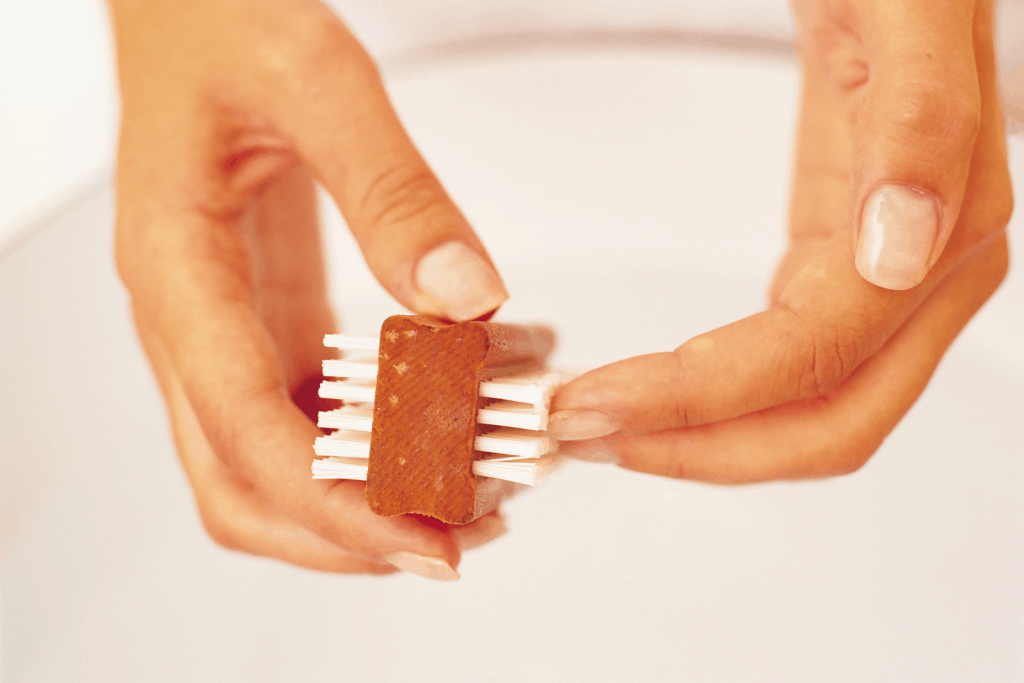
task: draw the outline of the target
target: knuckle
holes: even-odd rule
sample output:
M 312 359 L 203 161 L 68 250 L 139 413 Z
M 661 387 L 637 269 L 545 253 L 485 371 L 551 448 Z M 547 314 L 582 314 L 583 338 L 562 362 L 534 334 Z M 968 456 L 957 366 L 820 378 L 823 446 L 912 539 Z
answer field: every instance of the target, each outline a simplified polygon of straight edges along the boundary
M 817 327 L 811 335 L 810 346 L 810 361 L 806 367 L 804 383 L 811 391 L 810 395 L 819 396 L 827 395 L 839 387 L 856 365 L 859 354 L 859 346 L 855 334 L 845 326 L 836 324 Z
M 798 327 L 798 335 L 803 340 L 795 345 L 794 372 L 789 380 L 796 383 L 796 395 L 801 398 L 820 397 L 825 396 L 837 389 L 859 363 L 862 352 L 857 330 L 840 322 L 827 322 L 810 325 L 802 320 L 790 306 L 781 303 L 781 308 L 788 313 Z
M 700 350 L 706 343 L 706 338 L 701 334 L 678 347 L 672 353 L 675 364 L 675 375 L 681 386 L 707 386 L 707 364 L 705 356 Z M 705 407 L 701 404 L 699 396 L 687 391 L 680 390 L 670 392 L 665 400 L 670 402 L 671 416 L 675 427 L 686 427 L 702 424 L 707 421 Z
M 439 182 L 428 169 L 417 164 L 399 162 L 390 165 L 372 179 L 363 195 L 358 211 L 362 224 L 370 226 L 403 223 L 431 213 L 445 202 L 446 196 Z
M 849 19 L 845 17 L 826 17 L 816 11 L 815 16 L 801 22 L 801 33 L 798 39 L 797 49 L 806 70 L 820 72 L 832 86 L 844 93 L 851 93 L 865 84 L 868 80 L 870 72 L 868 64 L 861 51 L 858 38 L 847 29 L 836 29 L 836 23 L 845 24 Z
M 221 461 L 231 467 L 241 467 L 254 459 L 252 434 L 259 421 L 254 415 L 270 416 L 279 415 L 292 404 L 288 392 L 270 359 L 263 359 L 264 366 L 257 370 L 252 370 L 254 377 L 249 385 L 237 388 L 225 406 L 213 405 L 204 406 L 206 414 L 210 417 L 204 425 L 207 437 Z
M 687 458 L 678 455 L 669 459 L 666 465 L 664 476 L 671 479 L 684 480 L 689 478 L 690 472 L 687 466 Z
M 968 188 L 974 195 L 969 202 L 965 200 L 965 207 L 962 211 L 957 227 L 959 237 L 968 250 L 988 243 L 1004 234 L 1014 210 L 1014 199 L 1012 185 L 1008 170 L 1004 165 L 997 168 L 989 170 L 975 181 L 974 189 Z
M 284 24 L 269 25 L 253 39 L 259 43 L 259 54 L 263 56 L 263 66 L 291 81 L 299 74 L 319 80 L 336 77 L 338 68 L 350 72 L 354 70 L 374 75 L 378 74 L 376 64 L 337 16 L 325 7 L 310 7 L 310 11 L 297 13 Z
M 949 88 L 937 83 L 917 83 L 903 83 L 900 88 L 899 97 L 893 98 L 888 105 L 886 116 L 887 122 L 899 129 L 909 130 L 932 139 L 948 140 L 960 145 L 972 144 L 981 123 L 981 108 L 978 94 Z

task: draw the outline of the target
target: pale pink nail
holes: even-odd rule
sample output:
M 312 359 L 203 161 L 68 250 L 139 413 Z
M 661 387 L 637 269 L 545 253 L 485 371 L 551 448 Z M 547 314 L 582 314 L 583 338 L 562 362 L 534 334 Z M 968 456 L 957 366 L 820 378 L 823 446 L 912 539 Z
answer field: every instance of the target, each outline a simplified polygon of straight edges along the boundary
M 920 283 L 928 272 L 939 229 L 939 203 L 934 195 L 902 185 L 888 184 L 876 188 L 865 202 L 856 254 L 856 268 L 864 278 L 877 286 L 894 290 L 908 289 Z
M 610 435 L 621 430 L 622 426 L 614 417 L 601 412 L 587 409 L 570 409 L 558 411 L 550 415 L 548 425 L 548 433 L 559 440 L 572 441 L 598 438 Z
M 447 562 L 440 558 L 431 557 L 420 555 L 407 551 L 398 551 L 385 556 L 384 559 L 401 570 L 427 578 L 439 581 L 452 581 L 457 580 L 461 577 L 456 570 Z
M 415 271 L 416 286 L 440 306 L 448 318 L 454 321 L 474 320 L 498 308 L 509 297 L 497 273 L 481 256 L 462 242 L 451 241 L 437 247 L 420 259 Z
M 622 461 L 621 457 L 604 442 L 598 439 L 587 441 L 563 442 L 559 447 L 559 454 L 567 457 L 586 462 L 601 464 L 618 464 Z

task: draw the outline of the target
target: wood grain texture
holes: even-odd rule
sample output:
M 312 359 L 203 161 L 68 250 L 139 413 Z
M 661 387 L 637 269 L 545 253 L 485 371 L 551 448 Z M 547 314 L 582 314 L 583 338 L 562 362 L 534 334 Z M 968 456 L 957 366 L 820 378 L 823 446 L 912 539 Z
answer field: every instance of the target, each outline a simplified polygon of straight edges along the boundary
M 381 329 L 375 399 L 366 492 L 368 505 L 377 515 L 390 516 L 414 512 L 454 524 L 466 524 L 494 506 L 482 504 L 492 496 L 478 490 L 479 479 L 472 474 L 477 409 L 483 404 L 478 395 L 480 382 L 532 364 L 540 364 L 553 347 L 553 336 L 547 328 L 516 326 L 485 322 L 444 323 L 423 316 L 394 316 L 386 320 Z

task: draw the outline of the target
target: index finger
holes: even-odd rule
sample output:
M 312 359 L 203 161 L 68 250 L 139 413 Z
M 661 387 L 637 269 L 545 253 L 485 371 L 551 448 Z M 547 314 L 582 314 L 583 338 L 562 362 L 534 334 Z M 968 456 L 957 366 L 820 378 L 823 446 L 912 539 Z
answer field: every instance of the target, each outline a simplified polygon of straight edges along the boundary
M 694 338 L 672 351 L 628 359 L 597 369 L 566 385 L 554 398 L 552 410 L 588 411 L 582 416 L 608 433 L 612 423 L 629 432 L 650 432 L 729 419 L 799 399 L 827 395 L 887 342 L 934 289 L 976 249 L 1002 234 L 1012 207 L 1001 118 L 994 84 L 984 67 L 979 78 L 984 102 L 981 127 L 971 157 L 965 204 L 942 256 L 918 287 L 900 291 L 884 289 L 865 281 L 856 270 L 843 217 L 844 202 L 832 201 L 823 213 L 805 212 L 831 236 L 787 279 L 773 308 Z M 552 429 L 561 437 L 590 438 L 598 434 L 575 434 L 570 416 Z M 991 53 L 979 54 L 979 64 L 991 63 Z M 590 410 L 609 418 L 598 422 Z M 826 129 L 820 120 L 812 123 Z
M 592 410 L 611 416 L 628 432 L 648 432 L 725 420 L 790 401 L 827 394 L 886 342 L 931 288 L 902 291 L 883 290 L 865 281 L 854 268 L 845 238 L 836 235 L 791 280 L 774 307 L 691 339 L 674 350 L 626 359 L 591 371 L 563 387 L 555 397 L 552 410 Z
M 151 329 L 164 347 L 205 435 L 219 457 L 264 494 L 274 506 L 330 542 L 373 562 L 390 561 L 407 569 L 415 566 L 409 556 L 448 567 L 447 575 L 454 579 L 461 552 L 445 528 L 434 528 L 412 517 L 383 518 L 373 514 L 366 505 L 362 485 L 354 482 L 327 482 L 311 479 L 312 443 L 321 433 L 291 400 L 276 348 L 253 303 L 253 288 L 242 234 L 236 221 L 184 208 L 165 205 L 140 220 L 137 213 L 122 212 L 118 220 L 119 262 L 139 323 Z

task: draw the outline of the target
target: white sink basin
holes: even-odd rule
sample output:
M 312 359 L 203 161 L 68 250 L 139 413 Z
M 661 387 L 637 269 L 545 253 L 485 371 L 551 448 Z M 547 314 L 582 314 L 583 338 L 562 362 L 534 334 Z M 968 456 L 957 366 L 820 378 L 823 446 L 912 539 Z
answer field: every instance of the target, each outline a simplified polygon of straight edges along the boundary
M 111 259 L 111 194 L 104 188 L 52 221 L 0 262 L 0 509 L 3 523 L 2 672 L 9 681 L 787 681 L 1006 681 L 1024 678 L 1024 285 L 1020 268 L 953 346 L 922 398 L 865 469 L 850 477 L 822 482 L 719 488 L 634 474 L 613 467 L 570 463 L 543 485 L 508 504 L 509 535 L 464 557 L 461 582 L 443 585 L 406 575 L 382 580 L 321 575 L 221 550 L 205 537 L 175 458 L 157 391 L 135 340 Z M 556 364 L 578 368 L 676 345 L 687 337 L 756 311 L 782 241 L 797 75 L 788 59 L 683 49 L 604 46 L 581 50 L 553 47 L 432 62 L 392 73 L 392 95 L 417 141 L 486 241 L 513 294 L 502 319 L 550 321 L 562 333 Z M 335 295 L 349 331 L 370 334 L 395 307 L 373 282 L 333 213 L 330 218 Z M 1011 140 L 1018 198 L 1024 195 L 1024 138 Z M 1010 230 L 1019 240 L 1024 222 L 1019 211 Z

